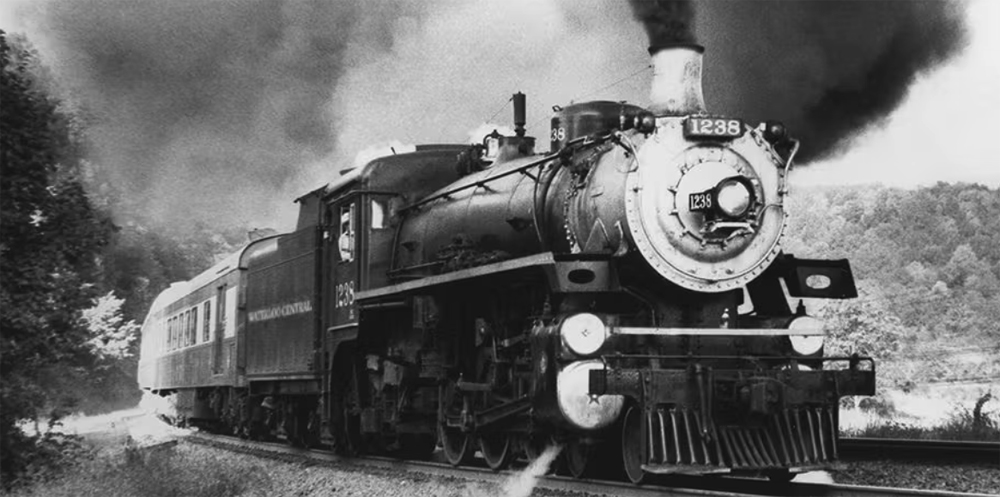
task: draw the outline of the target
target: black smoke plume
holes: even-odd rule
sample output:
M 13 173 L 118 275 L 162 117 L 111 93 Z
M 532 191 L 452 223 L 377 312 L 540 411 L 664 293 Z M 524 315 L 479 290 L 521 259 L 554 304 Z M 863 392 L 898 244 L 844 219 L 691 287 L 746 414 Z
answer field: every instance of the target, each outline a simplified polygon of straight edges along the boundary
M 617 96 L 622 87 L 597 95 L 593 82 L 618 79 L 645 62 L 641 35 L 629 22 L 629 7 L 626 3 L 588 0 L 496 2 L 487 0 L 209 0 L 18 0 L 42 10 L 34 35 L 45 42 L 47 59 L 93 115 L 88 121 L 93 165 L 101 181 L 115 186 L 125 211 L 136 212 L 183 230 L 192 220 L 211 226 L 241 225 L 287 227 L 294 222 L 294 198 L 337 178 L 341 170 L 352 165 L 358 152 L 390 143 L 467 142 L 470 131 L 495 114 L 500 124 L 509 123 L 509 112 L 493 113 L 516 90 L 529 94 L 529 133 L 543 136 L 550 107 L 581 95 L 596 99 Z M 637 78 L 627 81 L 644 90 L 646 84 Z
M 343 58 L 348 44 L 357 41 L 381 50 L 391 43 L 392 29 L 386 25 L 418 8 L 367 6 L 363 0 L 326 1 L 240 0 L 196 1 L 72 0 L 47 3 L 43 22 L 57 69 L 88 115 L 92 162 L 100 180 L 122 193 L 123 209 L 158 221 L 175 224 L 195 219 L 214 225 L 265 221 L 278 205 L 289 204 L 295 196 L 293 183 L 304 170 L 328 155 L 333 147 L 331 139 L 338 117 L 330 105 L 336 85 L 349 66 Z
M 659 13 L 642 15 L 652 45 L 662 44 L 661 32 L 674 33 L 676 26 L 697 25 L 698 42 L 706 47 L 704 82 L 706 103 L 710 112 L 738 115 L 753 121 L 774 119 L 785 122 L 804 145 L 798 159 L 805 162 L 834 155 L 843 150 L 853 137 L 887 116 L 902 102 L 917 76 L 955 55 L 967 40 L 960 4 L 943 0 L 789 1 L 758 1 L 654 2 L 632 0 L 635 12 L 655 10 Z M 693 24 L 689 9 L 694 8 Z
M 838 146 L 897 107 L 916 75 L 954 54 L 963 41 L 963 27 L 955 5 L 941 1 L 655 1 L 624 3 L 599 0 L 523 1 L 513 7 L 492 1 L 240 0 L 195 1 L 75 0 L 24 1 L 44 8 L 39 30 L 56 70 L 86 110 L 92 162 L 99 180 L 120 191 L 122 208 L 178 226 L 195 219 L 208 225 L 275 225 L 274 212 L 295 215 L 290 199 L 335 178 L 365 146 L 399 140 L 408 143 L 462 141 L 516 90 L 529 94 L 529 133 L 542 137 L 549 107 L 581 99 L 627 99 L 641 103 L 649 88 L 641 78 L 620 79 L 647 61 L 641 34 L 629 18 L 643 20 L 652 45 L 696 41 L 706 46 L 704 93 L 710 113 L 738 115 L 752 121 L 781 119 L 804 144 L 802 159 L 834 154 Z
M 642 23 L 648 34 L 651 47 L 659 47 L 671 44 L 695 42 L 694 19 L 694 7 L 691 0 L 631 0 L 630 4 L 636 19 Z

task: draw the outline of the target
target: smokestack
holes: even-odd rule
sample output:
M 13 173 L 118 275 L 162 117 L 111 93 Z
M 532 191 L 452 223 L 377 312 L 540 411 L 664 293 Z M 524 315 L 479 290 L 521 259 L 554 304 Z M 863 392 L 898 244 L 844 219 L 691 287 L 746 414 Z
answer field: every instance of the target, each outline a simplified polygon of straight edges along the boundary
M 658 117 L 706 113 L 702 88 L 702 62 L 704 47 L 690 43 L 677 43 L 650 47 L 649 51 L 652 57 L 653 77 L 650 97 L 651 101 L 650 110 Z

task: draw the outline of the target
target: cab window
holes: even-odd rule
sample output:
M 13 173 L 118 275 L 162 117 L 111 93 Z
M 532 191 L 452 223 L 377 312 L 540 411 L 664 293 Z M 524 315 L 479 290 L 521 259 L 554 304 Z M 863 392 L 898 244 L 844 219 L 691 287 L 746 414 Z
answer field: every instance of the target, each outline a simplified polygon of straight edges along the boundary
M 341 262 L 353 261 L 354 258 L 355 240 L 355 233 L 353 220 L 354 218 L 354 203 L 340 207 L 340 233 L 338 241 Z
M 385 213 L 386 209 L 384 204 L 381 202 L 373 199 L 371 202 L 371 229 L 382 229 L 386 227 L 385 220 Z

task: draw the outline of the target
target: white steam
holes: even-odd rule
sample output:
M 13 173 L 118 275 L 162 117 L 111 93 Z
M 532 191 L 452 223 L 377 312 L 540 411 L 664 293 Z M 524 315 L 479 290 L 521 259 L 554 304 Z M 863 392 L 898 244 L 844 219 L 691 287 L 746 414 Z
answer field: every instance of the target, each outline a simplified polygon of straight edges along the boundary
M 486 122 L 472 130 L 469 133 L 467 142 L 473 144 L 478 143 L 482 143 L 485 137 L 495 131 L 504 136 L 511 136 L 515 135 L 514 130 L 509 126 L 493 123 Z
M 344 60 L 351 67 L 339 81 L 332 101 L 340 120 L 337 130 L 335 157 L 352 158 L 368 145 L 396 139 L 406 143 L 477 143 L 498 124 L 512 126 L 511 94 L 520 91 L 527 95 L 527 135 L 545 139 L 552 105 L 565 105 L 574 98 L 605 99 L 648 95 L 648 79 L 637 75 L 599 93 L 594 91 L 620 79 L 648 63 L 645 36 L 625 3 L 596 1 L 518 0 L 502 3 L 484 0 L 458 2 L 437 2 L 420 16 L 399 16 L 393 24 L 391 46 L 379 47 L 359 39 L 348 45 Z M 485 133 L 469 132 L 476 123 L 491 123 Z
M 793 481 L 799 483 L 836 484 L 830 472 L 825 471 L 810 471 L 796 475 Z
M 392 140 L 385 143 L 372 145 L 359 151 L 355 156 L 350 169 L 342 169 L 340 173 L 344 173 L 349 170 L 363 166 L 369 162 L 376 159 L 392 155 L 406 153 L 415 151 L 416 147 L 412 144 L 405 144 L 398 140 Z
M 527 497 L 530 495 L 537 484 L 538 478 L 548 473 L 550 466 L 559 454 L 562 446 L 552 445 L 547 447 L 539 457 L 523 470 L 511 476 L 502 486 L 501 493 L 502 497 Z

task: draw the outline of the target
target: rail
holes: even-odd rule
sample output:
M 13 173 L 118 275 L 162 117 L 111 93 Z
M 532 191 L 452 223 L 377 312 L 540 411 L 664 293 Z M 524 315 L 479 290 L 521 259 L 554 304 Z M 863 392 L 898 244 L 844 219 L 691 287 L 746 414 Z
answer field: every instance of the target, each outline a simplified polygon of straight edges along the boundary
M 889 496 L 964 497 L 986 495 L 969 493 L 848 485 L 804 483 L 781 483 L 741 478 L 672 477 L 663 482 L 638 486 L 611 480 L 576 479 L 553 475 L 544 475 L 537 478 L 536 487 L 557 492 L 590 495 L 613 495 L 629 497 L 679 496 L 686 497 L 741 497 L 774 495 L 793 496 L 853 497 L 860 496 Z M 370 468 L 388 470 L 395 474 L 406 472 L 442 477 L 503 483 L 514 477 L 518 471 L 495 472 L 482 466 L 453 467 L 443 462 L 431 461 L 413 461 L 377 456 L 370 456 L 350 458 L 336 455 L 328 451 L 306 451 L 278 443 L 253 442 L 216 435 L 195 433 L 185 437 L 188 441 L 225 450 L 289 462 L 302 462 L 359 469 Z
M 840 441 L 840 455 L 843 459 L 858 460 L 883 459 L 900 460 L 926 460 L 956 462 L 970 462 L 993 463 L 1000 467 L 1000 442 L 975 441 L 926 440 L 873 438 L 863 437 L 842 437 Z

